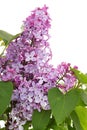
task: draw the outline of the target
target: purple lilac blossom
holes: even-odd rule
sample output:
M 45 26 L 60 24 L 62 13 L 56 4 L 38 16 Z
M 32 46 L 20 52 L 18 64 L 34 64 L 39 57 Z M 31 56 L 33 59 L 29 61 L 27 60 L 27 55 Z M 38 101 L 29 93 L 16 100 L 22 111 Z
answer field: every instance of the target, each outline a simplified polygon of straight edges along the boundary
M 68 64 L 64 62 L 62 62 L 59 66 L 58 64 L 57 70 L 58 74 L 58 78 L 60 78 L 56 81 L 58 82 L 56 83 L 58 88 L 62 89 L 63 92 L 66 92 L 73 87 L 74 87 L 77 82 L 77 80 L 75 76 L 71 70 L 70 67 L 71 67 L 69 62 Z M 75 67 L 74 66 L 74 68 L 75 68 Z
M 22 125 L 23 125 L 28 121 L 32 120 L 32 114 L 35 109 L 36 109 L 41 112 L 41 109 L 47 110 L 51 109 L 48 100 L 48 90 L 53 87 L 57 87 L 61 89 L 61 90 L 65 92 L 67 91 L 75 85 L 76 81 L 76 79 L 73 73 L 71 72 L 69 62 L 68 64 L 64 62 L 62 63 L 56 68 L 49 64 L 49 61 L 52 57 L 52 53 L 49 44 L 47 40 L 49 39 L 48 29 L 50 28 L 50 20 L 51 20 L 47 11 L 48 8 L 45 5 L 44 7 L 35 9 L 31 14 L 29 17 L 27 17 L 25 21 L 23 26 L 24 30 L 20 36 L 10 43 L 6 51 L 6 56 L 1 58 L 0 59 L 0 79 L 3 81 L 12 81 L 14 86 L 14 90 L 13 92 L 11 104 L 12 104 L 12 110 L 10 114 L 9 115 L 9 124 L 8 129 L 10 130 L 15 129 L 13 130 L 18 130 L 23 129 Z

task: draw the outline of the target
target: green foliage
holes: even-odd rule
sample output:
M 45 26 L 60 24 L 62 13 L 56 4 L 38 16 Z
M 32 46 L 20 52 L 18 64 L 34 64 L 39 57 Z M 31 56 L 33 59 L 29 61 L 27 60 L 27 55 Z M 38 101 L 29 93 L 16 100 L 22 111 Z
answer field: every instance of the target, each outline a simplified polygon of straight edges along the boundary
M 15 39 L 21 35 L 21 33 L 14 35 L 11 34 L 5 31 L 1 30 L 0 31 L 0 36 L 1 46 L 4 46 L 4 48 L 1 54 L 0 55 L 1 57 L 4 53 L 4 52 L 6 49 L 8 45 L 11 41 Z
M 7 115 L 6 114 L 2 114 L 0 117 L 0 120 L 2 120 L 6 121 L 7 119 Z
M 0 128 L 0 130 L 7 130 L 4 128 Z
M 17 38 L 21 33 L 14 35 L 11 34 L 5 31 L 1 30 L 0 31 L 0 40 L 3 40 L 5 44 L 6 47 L 12 40 Z
M 57 125 L 54 117 L 51 115 L 52 116 L 49 121 L 47 128 L 48 128 L 47 130 L 51 129 L 49 128 L 53 129 L 56 127 L 57 127 Z
M 53 116 L 50 120 L 46 130 L 51 130 L 49 129 L 56 130 L 68 130 L 68 128 L 66 123 L 61 123 L 63 124 L 57 125 L 57 124 L 54 117 Z
M 6 45 L 10 42 L 13 37 L 14 36 L 9 33 L 5 31 L 1 30 L 0 31 L 0 39 L 1 39 L 5 42 L 5 46 Z
M 24 126 L 23 125 L 24 130 L 28 130 L 30 122 L 29 124 L 29 122 L 28 120 Z
M 0 81 L 0 116 L 3 114 L 10 102 L 13 90 L 13 86 L 11 82 L 4 82 Z
M 77 114 L 80 121 L 81 127 L 82 125 L 83 130 L 87 130 L 87 108 L 80 106 L 76 107 L 76 110 L 75 110 Z
M 39 113 L 36 109 L 33 114 L 32 121 L 33 129 L 36 130 L 45 130 L 49 122 L 50 118 L 51 111 L 47 110 L 45 110 L 47 111 L 43 110 L 40 112 Z
M 67 126 L 64 124 L 58 126 L 56 125 L 54 128 L 54 130 L 68 130 Z
M 78 103 L 80 98 L 79 91 L 76 90 L 78 89 L 73 89 L 65 94 L 61 93 L 59 89 L 55 88 L 53 88 L 49 90 L 48 94 L 48 98 L 52 111 L 53 114 L 57 123 L 57 125 L 61 124 L 66 118 L 66 116 L 67 118 L 70 114 L 75 108 Z
M 83 90 L 81 92 L 81 98 L 85 105 L 87 105 L 87 89 Z
M 73 68 L 71 70 L 73 71 L 80 83 L 85 84 L 87 84 L 87 75 L 85 74 L 84 74 L 78 70 L 77 70 Z
M 76 129 L 77 130 L 83 130 L 82 126 L 81 125 L 78 117 L 75 111 L 74 110 L 71 114 L 71 117 L 73 121 L 74 125 Z

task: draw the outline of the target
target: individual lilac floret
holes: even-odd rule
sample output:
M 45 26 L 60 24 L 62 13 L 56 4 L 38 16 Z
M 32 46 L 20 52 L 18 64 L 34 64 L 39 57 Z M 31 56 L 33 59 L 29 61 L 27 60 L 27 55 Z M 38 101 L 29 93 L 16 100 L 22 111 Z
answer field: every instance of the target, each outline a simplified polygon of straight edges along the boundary
M 26 54 L 25 52 L 25 61 L 36 61 L 35 54 L 35 52 L 33 50 L 29 55 L 28 51 Z

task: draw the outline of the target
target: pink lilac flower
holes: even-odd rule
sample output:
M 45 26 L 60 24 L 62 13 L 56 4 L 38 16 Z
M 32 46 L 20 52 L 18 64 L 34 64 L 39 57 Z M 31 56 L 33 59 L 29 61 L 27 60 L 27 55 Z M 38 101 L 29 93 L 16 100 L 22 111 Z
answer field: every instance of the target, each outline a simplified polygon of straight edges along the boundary
M 74 87 L 77 81 L 76 77 L 75 76 L 73 73 L 70 68 L 70 63 L 68 63 L 62 62 L 60 65 L 59 64 L 57 68 L 58 72 L 58 77 L 59 79 L 57 81 L 57 87 L 60 88 L 65 92 L 67 91 L 73 87 Z
M 35 52 L 33 50 L 29 55 L 28 51 L 26 54 L 25 52 L 25 61 L 36 61 L 35 54 Z
M 23 125 L 28 121 L 32 120 L 32 114 L 35 109 L 36 109 L 41 112 L 41 109 L 47 110 L 51 109 L 48 100 L 48 90 L 52 88 L 52 87 L 56 87 L 61 88 L 61 90 L 65 92 L 67 91 L 75 85 L 76 81 L 76 79 L 70 69 L 70 65 L 68 62 L 68 64 L 64 62 L 62 63 L 56 68 L 49 64 L 49 61 L 52 57 L 52 53 L 49 44 L 47 40 L 49 39 L 48 29 L 50 28 L 50 19 L 49 15 L 47 11 L 48 8 L 45 6 L 44 7 L 35 9 L 36 10 L 32 11 L 31 16 L 27 17 L 25 21 L 24 22 L 24 30 L 21 35 L 9 44 L 7 49 L 6 52 L 6 56 L 1 58 L 0 59 L 0 79 L 3 81 L 7 81 L 9 80 L 13 82 L 14 88 L 12 99 L 11 104 L 12 102 L 12 110 L 9 115 L 9 121 L 8 130 L 13 130 L 11 129 L 18 130 L 23 129 L 22 125 Z

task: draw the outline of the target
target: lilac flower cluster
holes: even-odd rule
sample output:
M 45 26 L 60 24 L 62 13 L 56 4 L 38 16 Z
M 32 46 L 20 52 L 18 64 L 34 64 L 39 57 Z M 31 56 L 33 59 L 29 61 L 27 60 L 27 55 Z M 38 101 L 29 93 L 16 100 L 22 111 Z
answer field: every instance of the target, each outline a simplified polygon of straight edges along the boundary
M 76 86 L 74 85 L 78 82 L 77 81 L 76 77 L 75 77 L 73 72 L 72 72 L 70 68 L 71 68 L 70 63 L 67 63 L 67 64 L 64 62 L 63 61 L 60 65 L 59 64 L 57 68 L 58 74 L 58 79 L 56 85 L 56 87 L 60 88 L 62 91 L 62 92 L 66 92 L 74 86 Z M 72 67 L 77 69 L 79 67 L 76 66 Z
M 10 114 L 9 113 L 8 129 L 10 130 L 15 129 L 13 130 L 18 130 L 23 129 L 22 124 L 23 126 L 26 122 L 31 120 L 33 111 L 36 109 L 41 112 L 41 109 L 47 110 L 51 109 L 50 108 L 48 100 L 48 90 L 53 87 L 57 87 L 61 89 L 63 92 L 67 91 L 75 85 L 76 81 L 75 75 L 71 72 L 70 68 L 70 64 L 64 63 L 65 62 L 62 63 L 56 68 L 49 64 L 49 61 L 52 57 L 52 55 L 50 47 L 48 41 L 49 37 L 48 30 L 50 27 L 50 19 L 49 15 L 47 11 L 47 7 L 45 6 L 42 8 L 38 8 L 33 11 L 32 10 L 31 16 L 28 17 L 24 22 L 24 27 L 23 25 L 24 30 L 21 35 L 10 43 L 6 51 L 6 56 L 0 58 L 0 79 L 3 81 L 12 81 L 14 86 L 14 90 L 13 92 L 11 104 L 12 106 L 12 110 Z

